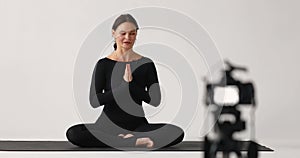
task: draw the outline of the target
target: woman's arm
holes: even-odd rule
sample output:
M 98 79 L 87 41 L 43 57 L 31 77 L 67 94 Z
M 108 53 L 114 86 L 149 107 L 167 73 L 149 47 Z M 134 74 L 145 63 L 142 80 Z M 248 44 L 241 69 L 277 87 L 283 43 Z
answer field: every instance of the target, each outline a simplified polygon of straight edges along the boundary
M 114 97 L 118 97 L 121 94 L 125 92 L 126 88 L 128 88 L 128 82 L 127 82 L 124 80 L 122 80 L 121 84 L 117 87 L 107 91 L 104 91 L 105 86 L 106 82 L 105 77 L 105 66 L 103 62 L 99 61 L 97 63 L 93 72 L 91 85 L 90 90 L 90 94 L 89 98 L 91 106 L 95 108 L 106 104 L 114 101 Z
M 146 64 L 148 64 L 147 66 L 146 87 L 143 87 L 135 83 L 135 79 L 133 78 L 134 79 L 130 82 L 129 83 L 130 91 L 132 92 L 133 96 L 138 98 L 138 100 L 141 100 L 151 105 L 156 107 L 160 104 L 161 100 L 161 93 L 158 78 L 156 69 L 154 64 L 152 61 Z M 146 90 L 145 88 L 146 88 L 148 89 Z

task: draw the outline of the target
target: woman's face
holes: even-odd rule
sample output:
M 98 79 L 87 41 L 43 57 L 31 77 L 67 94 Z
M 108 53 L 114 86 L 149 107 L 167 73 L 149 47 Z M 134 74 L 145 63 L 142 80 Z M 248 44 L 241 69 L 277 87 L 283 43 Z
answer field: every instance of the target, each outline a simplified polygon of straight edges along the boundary
M 118 48 L 120 47 L 126 50 L 132 49 L 133 46 L 136 39 L 137 32 L 137 28 L 136 27 L 133 23 L 129 22 L 125 22 L 121 24 L 117 27 L 117 29 L 112 31 L 113 37 L 114 35 L 115 41 L 116 43 Z

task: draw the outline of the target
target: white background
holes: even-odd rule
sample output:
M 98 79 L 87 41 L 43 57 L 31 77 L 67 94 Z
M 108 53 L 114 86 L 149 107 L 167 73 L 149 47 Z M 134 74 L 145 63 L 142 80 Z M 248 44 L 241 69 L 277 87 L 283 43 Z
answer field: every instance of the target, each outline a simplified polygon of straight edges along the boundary
M 276 148 L 276 144 L 280 143 L 287 147 L 299 148 L 299 135 L 298 114 L 300 98 L 298 93 L 300 77 L 299 72 L 300 63 L 298 59 L 300 36 L 300 14 L 299 7 L 300 3 L 296 0 L 285 1 L 281 0 L 249 1 L 232 0 L 228 1 L 206 1 L 192 0 L 188 1 L 160 0 L 129 0 L 125 1 L 117 0 L 104 2 L 99 0 L 8 0 L 0 0 L 0 68 L 1 72 L 0 83 L 0 139 L 7 140 L 32 140 L 36 139 L 55 140 L 66 140 L 65 133 L 66 129 L 72 125 L 82 122 L 77 113 L 72 88 L 74 65 L 80 46 L 89 32 L 100 23 L 113 15 L 138 7 L 154 6 L 170 8 L 185 14 L 201 24 L 210 34 L 223 58 L 230 59 L 235 63 L 247 66 L 250 71 L 247 75 L 255 81 L 258 105 L 256 112 L 256 137 L 259 142 Z M 193 121 L 191 127 L 187 132 L 186 140 L 199 139 L 198 120 L 203 112 L 200 111 L 197 119 Z

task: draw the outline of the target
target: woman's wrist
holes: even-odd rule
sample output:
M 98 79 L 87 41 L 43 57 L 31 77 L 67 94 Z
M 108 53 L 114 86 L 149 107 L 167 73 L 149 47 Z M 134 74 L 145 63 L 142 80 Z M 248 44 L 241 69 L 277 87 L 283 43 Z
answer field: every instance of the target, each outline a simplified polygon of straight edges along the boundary
M 123 80 L 129 83 L 130 82 L 132 81 L 132 76 L 131 78 L 127 78 L 124 76 L 123 75 Z

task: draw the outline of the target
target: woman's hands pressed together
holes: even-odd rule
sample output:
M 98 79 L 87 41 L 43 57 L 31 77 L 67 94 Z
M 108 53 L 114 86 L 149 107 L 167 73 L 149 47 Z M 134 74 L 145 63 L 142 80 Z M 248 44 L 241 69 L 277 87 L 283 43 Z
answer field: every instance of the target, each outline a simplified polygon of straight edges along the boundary
M 132 74 L 130 64 L 126 64 L 125 70 L 123 78 L 126 82 L 131 82 L 132 80 Z

